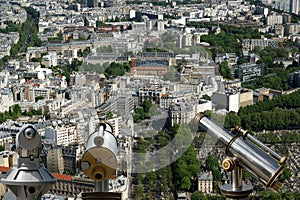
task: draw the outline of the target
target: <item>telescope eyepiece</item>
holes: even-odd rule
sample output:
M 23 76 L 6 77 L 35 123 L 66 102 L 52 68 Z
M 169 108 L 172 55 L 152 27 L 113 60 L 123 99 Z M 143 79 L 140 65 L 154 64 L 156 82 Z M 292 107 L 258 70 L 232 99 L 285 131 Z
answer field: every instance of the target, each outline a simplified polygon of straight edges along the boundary
M 98 136 L 94 138 L 94 144 L 97 146 L 102 146 L 104 143 L 104 138 L 100 136 Z
M 29 127 L 25 129 L 23 133 L 25 138 L 29 140 L 33 139 L 35 137 L 36 133 L 36 131 L 31 127 Z
M 96 181 L 97 180 L 101 180 L 103 177 L 101 173 L 96 173 L 95 176 Z

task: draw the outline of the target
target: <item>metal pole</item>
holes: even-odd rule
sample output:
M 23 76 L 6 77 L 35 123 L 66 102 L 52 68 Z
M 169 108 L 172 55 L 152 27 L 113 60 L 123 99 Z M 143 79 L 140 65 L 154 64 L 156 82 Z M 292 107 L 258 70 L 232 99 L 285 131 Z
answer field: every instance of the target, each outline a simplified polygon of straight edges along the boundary
M 237 191 L 241 191 L 242 187 L 242 168 L 238 166 L 236 166 L 234 170 L 231 173 L 232 189 L 232 190 Z
M 95 181 L 95 192 L 109 192 L 109 180 L 105 180 L 103 181 Z

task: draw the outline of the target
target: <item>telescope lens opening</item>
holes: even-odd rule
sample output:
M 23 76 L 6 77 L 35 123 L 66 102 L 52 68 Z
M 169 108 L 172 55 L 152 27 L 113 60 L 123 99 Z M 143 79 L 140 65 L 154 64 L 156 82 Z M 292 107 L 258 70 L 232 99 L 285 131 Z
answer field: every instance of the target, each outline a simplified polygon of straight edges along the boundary
M 100 173 L 96 173 L 95 175 L 95 179 L 100 180 L 103 178 L 102 174 Z
M 33 139 L 35 137 L 36 133 L 34 129 L 32 128 L 29 128 L 25 129 L 24 133 L 24 137 L 29 140 Z
M 33 187 L 29 187 L 28 191 L 30 191 L 28 192 L 32 194 L 35 193 L 35 188 Z
M 96 138 L 95 136 L 94 143 L 96 146 L 102 146 L 104 142 L 104 138 L 100 136 L 97 136 Z

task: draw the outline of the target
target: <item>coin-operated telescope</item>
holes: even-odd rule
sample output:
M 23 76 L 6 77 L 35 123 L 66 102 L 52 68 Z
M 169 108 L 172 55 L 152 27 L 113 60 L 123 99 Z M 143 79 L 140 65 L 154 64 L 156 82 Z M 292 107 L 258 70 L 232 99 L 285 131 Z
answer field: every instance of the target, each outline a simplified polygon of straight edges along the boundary
M 242 178 L 242 168 L 244 168 L 257 178 L 266 188 L 270 188 L 276 191 L 280 189 L 281 185 L 277 180 L 278 178 L 285 168 L 284 164 L 287 158 L 285 156 L 281 156 L 255 138 L 246 131 L 239 127 L 237 127 L 238 134 L 234 135 L 206 116 L 202 113 L 198 113 L 194 119 L 194 123 L 198 125 L 205 130 L 213 137 L 217 138 L 220 143 L 225 146 L 225 153 L 228 157 L 223 160 L 222 166 L 225 171 L 231 172 L 231 183 L 223 185 L 220 188 L 222 193 L 227 197 L 233 199 L 238 199 L 247 198 L 252 191 L 252 185 L 243 183 Z
M 16 150 L 19 155 L 18 164 L 9 170 L 1 180 L 1 183 L 5 184 L 10 190 L 4 197 L 4 199 L 9 200 L 13 199 L 22 200 L 32 200 L 41 199 L 42 195 L 47 192 L 50 188 L 56 181 L 56 179 L 49 172 L 40 161 L 40 152 L 42 148 L 41 137 L 37 130 L 33 125 L 28 124 L 23 126 L 19 132 L 16 137 Z
M 96 199 L 93 197 L 97 197 L 97 199 L 121 199 L 121 194 L 109 192 L 109 180 L 112 176 L 116 175 L 117 163 L 117 157 L 118 150 L 117 141 L 113 133 L 113 128 L 109 123 L 104 121 L 100 121 L 94 132 L 90 134 L 87 140 L 86 145 L 86 150 L 81 159 L 78 163 L 78 167 L 85 175 L 91 179 L 95 180 L 95 193 L 83 193 L 82 195 L 83 199 Z

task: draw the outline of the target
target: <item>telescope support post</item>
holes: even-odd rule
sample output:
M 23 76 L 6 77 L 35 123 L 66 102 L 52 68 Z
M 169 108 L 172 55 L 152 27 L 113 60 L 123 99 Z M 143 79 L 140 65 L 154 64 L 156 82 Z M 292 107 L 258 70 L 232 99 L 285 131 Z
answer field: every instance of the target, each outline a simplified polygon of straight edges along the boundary
M 249 194 L 251 193 L 253 188 L 251 184 L 247 184 L 243 183 L 242 176 L 242 167 L 238 166 L 240 165 L 235 165 L 231 172 L 231 183 L 227 184 L 223 184 L 220 188 L 221 192 L 226 196 L 226 199 L 248 199 Z
M 95 181 L 95 192 L 109 192 L 109 180 L 105 180 L 103 181 Z
M 236 166 L 234 170 L 231 173 L 232 189 L 233 190 L 240 191 L 242 188 L 242 168 L 238 166 Z

